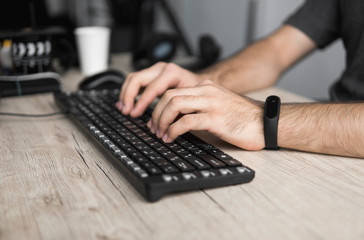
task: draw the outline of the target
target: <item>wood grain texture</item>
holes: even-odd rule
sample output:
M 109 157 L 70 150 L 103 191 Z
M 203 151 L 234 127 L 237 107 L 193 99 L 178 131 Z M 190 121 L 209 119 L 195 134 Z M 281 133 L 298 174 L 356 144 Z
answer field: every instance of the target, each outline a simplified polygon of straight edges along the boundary
M 0 239 L 121 239 L 125 240 L 162 239 L 364 239 L 364 159 L 348 158 L 292 151 L 288 150 L 250 152 L 239 149 L 203 132 L 195 133 L 225 151 L 256 171 L 256 178 L 248 184 L 169 195 L 154 203 L 148 203 L 142 198 L 95 145 L 63 115 L 39 119 L 0 116 Z M 1 99 L 0 112 L 45 113 L 58 111 L 50 93 L 28 96 Z M 275 88 L 248 94 L 253 98 L 262 99 L 273 93 L 279 94 L 283 101 L 309 101 L 306 99 Z M 71 71 L 64 77 L 65 88 L 74 90 L 80 77 L 77 71 Z

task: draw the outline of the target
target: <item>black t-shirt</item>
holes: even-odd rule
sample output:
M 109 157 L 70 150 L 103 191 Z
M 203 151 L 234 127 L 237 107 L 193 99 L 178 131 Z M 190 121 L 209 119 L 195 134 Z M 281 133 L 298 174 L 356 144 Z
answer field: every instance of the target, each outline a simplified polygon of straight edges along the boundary
M 315 42 L 319 48 L 324 48 L 334 41 L 340 38 L 342 39 L 346 50 L 346 69 L 340 78 L 331 88 L 330 93 L 333 100 L 341 101 L 358 100 L 364 100 L 364 0 L 307 0 L 301 8 L 285 22 L 301 30 Z

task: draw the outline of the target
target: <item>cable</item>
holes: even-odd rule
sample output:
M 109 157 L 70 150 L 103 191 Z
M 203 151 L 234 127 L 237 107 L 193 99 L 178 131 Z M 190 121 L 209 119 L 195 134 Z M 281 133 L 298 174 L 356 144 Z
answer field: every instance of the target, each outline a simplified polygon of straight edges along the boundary
M 47 117 L 56 115 L 65 114 L 69 112 L 67 111 L 60 111 L 62 112 L 57 112 L 45 114 L 26 114 L 16 113 L 0 112 L 0 115 L 4 116 L 8 116 L 25 117 Z

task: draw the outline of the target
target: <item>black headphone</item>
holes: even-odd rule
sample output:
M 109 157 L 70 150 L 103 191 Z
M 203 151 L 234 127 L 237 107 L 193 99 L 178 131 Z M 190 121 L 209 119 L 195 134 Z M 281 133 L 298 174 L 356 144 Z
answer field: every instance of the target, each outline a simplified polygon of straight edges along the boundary
M 207 67 L 211 65 L 216 62 L 219 58 L 220 57 L 221 49 L 212 36 L 205 34 L 206 35 L 202 35 L 199 39 L 199 46 L 198 61 L 194 62 L 181 67 L 183 67 L 189 70 L 193 71 L 197 71 Z
M 132 63 L 135 70 L 140 70 L 149 67 L 158 62 L 161 61 L 167 62 L 171 60 L 175 54 L 177 47 L 177 42 L 178 42 L 177 38 L 173 35 L 165 33 L 152 33 L 149 37 L 142 42 L 139 46 L 136 46 L 136 48 L 133 52 L 132 59 Z

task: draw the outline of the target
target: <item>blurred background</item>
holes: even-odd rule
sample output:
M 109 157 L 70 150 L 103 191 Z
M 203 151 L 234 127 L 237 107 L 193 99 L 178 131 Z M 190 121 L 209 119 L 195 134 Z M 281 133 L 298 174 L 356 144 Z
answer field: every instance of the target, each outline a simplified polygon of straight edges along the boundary
M 177 55 L 186 55 L 199 58 L 201 54 L 201 36 L 208 36 L 212 46 L 218 52 L 213 52 L 210 57 L 225 58 L 246 46 L 253 41 L 263 37 L 277 29 L 288 16 L 304 2 L 303 0 L 163 0 L 22 0 L 12 0 L 2 4 L 0 11 L 0 38 L 5 39 L 9 34 L 13 35 L 19 31 L 33 31 L 37 29 L 41 34 L 51 35 L 53 39 L 61 38 L 68 40 L 70 46 L 58 45 L 60 54 L 70 51 L 71 47 L 75 47 L 73 32 L 74 28 L 82 26 L 107 26 L 112 28 L 110 52 L 114 54 L 139 51 L 145 40 L 156 32 L 161 32 L 174 36 L 168 40 L 177 42 Z M 317 51 L 295 66 L 282 77 L 277 86 L 282 88 L 318 100 L 328 100 L 329 96 L 328 91 L 329 87 L 341 74 L 344 68 L 345 60 L 345 54 L 341 42 L 337 42 L 322 51 Z M 75 57 L 74 65 L 77 65 L 77 56 L 60 56 L 61 66 L 63 61 L 70 63 L 69 58 Z M 169 49 L 164 46 L 161 51 Z M 56 25 L 59 30 L 53 30 Z M 4 49 L 4 41 L 1 48 Z

